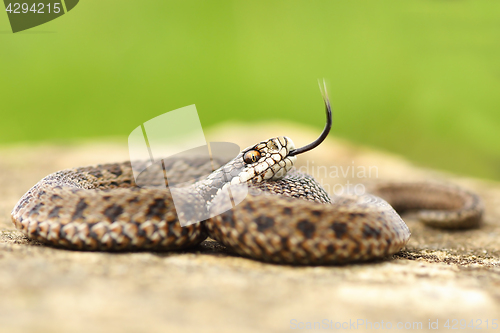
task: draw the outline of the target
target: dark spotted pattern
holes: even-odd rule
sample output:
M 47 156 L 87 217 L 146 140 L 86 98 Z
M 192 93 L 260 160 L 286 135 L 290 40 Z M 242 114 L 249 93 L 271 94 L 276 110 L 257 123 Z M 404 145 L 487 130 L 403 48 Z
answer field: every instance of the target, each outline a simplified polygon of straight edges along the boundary
M 165 203 L 170 202 L 169 193 L 164 190 L 129 188 L 122 188 L 124 184 L 133 184 L 130 163 L 123 163 L 112 167 L 102 166 L 64 170 L 46 177 L 23 196 L 12 212 L 12 219 L 17 228 L 30 237 L 54 246 L 82 250 L 130 251 L 147 249 L 162 250 L 180 249 L 197 245 L 207 237 L 201 224 L 184 227 L 179 226 L 175 213 Z M 106 179 L 94 179 L 106 175 Z M 110 184 L 117 186 L 110 189 Z
M 30 214 L 37 214 L 39 211 L 44 205 L 43 203 L 38 203 L 30 210 Z
M 208 220 L 205 224 L 209 235 L 241 255 L 269 262 L 302 265 L 315 265 L 361 261 L 384 257 L 400 250 L 408 240 L 410 235 L 409 230 L 396 212 L 389 205 L 382 203 L 379 198 L 370 205 L 362 204 L 364 198 L 350 197 L 335 201 L 332 205 L 315 202 L 316 198 L 308 198 L 308 192 L 304 191 L 300 199 L 284 196 L 277 200 L 271 200 L 273 196 L 260 194 L 250 190 L 246 200 L 232 210 L 238 222 L 229 228 L 224 214 Z M 372 238 L 360 238 L 366 226 L 373 227 L 372 223 L 382 214 L 386 217 L 382 223 L 377 222 L 380 239 L 375 244 Z M 272 215 L 264 215 L 260 213 L 267 210 L 278 211 L 282 214 Z M 217 197 L 212 205 L 224 202 L 225 197 Z M 238 189 L 232 189 L 233 194 L 237 196 Z M 308 218 L 299 218 L 307 214 Z M 391 242 L 384 241 L 391 238 Z M 252 232 L 257 229 L 258 233 Z
M 55 218 L 59 215 L 59 211 L 63 208 L 61 206 L 57 206 L 53 208 L 50 212 L 48 216 L 48 218 Z
M 302 220 L 297 223 L 297 229 L 301 231 L 305 238 L 312 238 L 313 234 L 314 236 L 315 229 L 315 225 L 307 220 Z
M 257 225 L 257 230 L 260 232 L 262 232 L 271 227 L 274 225 L 274 219 L 270 216 L 261 215 L 256 218 L 255 222 Z
M 150 219 L 155 217 L 160 220 L 167 211 L 167 207 L 164 199 L 154 199 L 154 201 L 149 207 L 146 214 L 146 218 Z
M 96 169 L 93 169 L 86 172 L 90 173 L 89 174 L 97 178 L 102 178 L 103 176 L 102 172 L 100 170 Z
M 76 206 L 75 212 L 74 212 L 73 216 L 73 220 L 79 219 L 82 218 L 83 220 L 84 216 L 84 211 L 88 206 L 87 202 L 83 199 L 80 199 Z
M 104 214 L 108 219 L 111 223 L 112 222 L 124 212 L 124 210 L 121 206 L 114 204 L 109 207 L 105 209 Z
M 222 220 L 228 227 L 233 228 L 235 227 L 235 221 L 234 214 L 232 210 L 230 210 L 221 214 L 221 218 Z
M 331 226 L 331 228 L 335 233 L 336 238 L 338 239 L 342 239 L 347 232 L 347 226 L 345 223 L 341 222 L 333 222 Z
M 203 222 L 183 227 L 179 224 L 170 193 L 166 188 L 163 173 L 142 174 L 152 187 L 140 188 L 135 186 L 131 165 L 127 162 L 61 171 L 46 177 L 23 196 L 12 212 L 12 221 L 26 236 L 54 246 L 82 250 L 126 251 L 150 249 L 157 251 L 182 249 L 197 245 L 209 235 L 238 254 L 268 262 L 301 265 L 333 264 L 382 258 L 397 252 L 405 245 L 410 236 L 409 230 L 394 209 L 381 199 L 370 196 L 356 197 L 348 196 L 336 198 L 331 202 L 327 194 L 311 176 L 292 171 L 280 180 L 257 182 L 255 177 L 248 181 L 252 184 L 246 199 L 233 208 Z M 482 213 L 482 203 L 478 196 L 454 187 L 418 185 L 403 186 L 395 184 L 388 187 L 379 187 L 380 193 L 402 210 L 424 208 L 428 210 L 422 213 L 423 220 L 432 225 L 448 227 L 458 220 L 459 227 L 476 226 Z M 165 165 L 171 167 L 178 175 L 176 183 L 194 182 L 193 177 L 205 175 L 202 162 L 179 163 L 166 160 Z M 217 209 L 227 203 L 227 192 L 221 192 L 210 204 L 210 209 Z M 217 193 L 216 183 L 224 178 L 215 176 L 208 189 L 200 188 L 203 193 Z M 228 171 L 222 177 L 234 176 L 236 168 L 224 167 Z M 231 192 L 238 198 L 240 188 L 232 188 Z M 184 204 L 195 204 L 188 196 Z M 411 194 L 418 196 L 417 202 L 411 200 Z M 161 164 L 153 164 L 151 168 L 162 168 Z M 268 145 L 278 145 L 276 139 Z M 241 169 L 244 163 L 240 162 L 237 167 Z
M 113 165 L 108 165 L 106 168 L 108 171 L 117 177 L 121 176 L 123 172 L 120 166 L 115 164 L 111 164 Z
M 379 230 L 368 225 L 365 225 L 363 228 L 363 237 L 368 238 L 379 238 L 381 233 Z

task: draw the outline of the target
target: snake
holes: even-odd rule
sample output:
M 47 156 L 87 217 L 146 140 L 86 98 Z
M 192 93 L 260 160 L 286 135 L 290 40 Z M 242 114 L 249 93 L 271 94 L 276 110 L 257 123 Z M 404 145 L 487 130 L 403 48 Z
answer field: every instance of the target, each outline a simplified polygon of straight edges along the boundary
M 297 156 L 317 147 L 327 137 L 332 125 L 332 113 L 326 87 L 323 96 L 327 118 L 325 128 L 317 140 L 298 149 L 289 137 L 282 136 L 263 141 L 244 149 L 231 161 L 216 161 L 220 167 L 208 175 L 202 172 L 212 161 L 201 160 L 195 157 L 166 158 L 147 167 L 149 171 L 143 175 L 150 186 L 139 186 L 134 174 L 140 163 L 122 162 L 62 170 L 46 176 L 23 195 L 10 214 L 15 227 L 27 237 L 53 247 L 84 251 L 178 251 L 196 247 L 208 237 L 218 242 L 237 255 L 270 263 L 296 265 L 330 265 L 383 259 L 400 251 L 407 243 L 412 233 L 399 214 L 408 210 L 416 210 L 420 220 L 431 227 L 450 229 L 474 228 L 480 225 L 484 208 L 480 196 L 455 185 L 425 182 L 384 182 L 371 187 L 370 194 L 330 196 L 312 176 L 298 171 L 293 167 Z M 180 218 L 184 211 L 200 211 L 192 207 L 198 207 L 210 217 L 196 223 L 181 225 Z M 172 189 L 180 183 L 179 202 L 174 202 Z M 168 178 L 163 171 L 168 167 L 170 171 Z

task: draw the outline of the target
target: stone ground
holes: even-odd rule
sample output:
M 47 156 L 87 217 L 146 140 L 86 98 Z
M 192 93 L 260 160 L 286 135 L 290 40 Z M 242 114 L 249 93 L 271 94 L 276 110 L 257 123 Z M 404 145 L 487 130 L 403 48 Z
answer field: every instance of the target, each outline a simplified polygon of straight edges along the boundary
M 297 267 L 266 264 L 233 255 L 213 241 L 207 241 L 192 251 L 164 253 L 87 253 L 50 248 L 28 240 L 15 230 L 10 220 L 10 211 L 20 197 L 43 176 L 63 168 L 129 159 L 125 140 L 112 140 L 54 145 L 10 146 L 0 148 L 0 332 L 175 332 L 179 331 L 228 332 L 278 332 L 321 324 L 321 330 L 334 331 L 337 324 L 354 331 L 379 331 L 390 326 L 396 331 L 397 325 L 419 331 L 429 331 L 429 322 L 448 332 L 446 321 L 460 331 L 473 331 L 471 325 L 484 331 L 500 332 L 500 301 L 500 184 L 457 176 L 416 167 L 399 157 L 355 146 L 340 140 L 331 138 L 319 148 L 299 158 L 302 168 L 312 173 L 332 191 L 354 184 L 380 180 L 433 180 L 457 183 L 478 192 L 485 200 L 486 214 L 481 228 L 465 231 L 443 231 L 423 226 L 410 216 L 403 216 L 413 234 L 408 246 L 391 258 L 378 262 L 341 266 Z M 314 140 L 319 133 L 292 125 L 243 126 L 235 124 L 216 129 L 206 134 L 209 141 L 232 141 L 243 147 L 275 135 L 291 135 L 298 146 Z

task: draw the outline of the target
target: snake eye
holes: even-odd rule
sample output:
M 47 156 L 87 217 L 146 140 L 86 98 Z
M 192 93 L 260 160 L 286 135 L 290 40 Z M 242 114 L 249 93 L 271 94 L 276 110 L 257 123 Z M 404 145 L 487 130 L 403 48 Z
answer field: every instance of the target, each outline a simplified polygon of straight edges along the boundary
M 261 155 L 259 151 L 255 150 L 251 150 L 247 152 L 246 152 L 243 157 L 245 163 L 248 164 L 254 163 L 260 159 Z

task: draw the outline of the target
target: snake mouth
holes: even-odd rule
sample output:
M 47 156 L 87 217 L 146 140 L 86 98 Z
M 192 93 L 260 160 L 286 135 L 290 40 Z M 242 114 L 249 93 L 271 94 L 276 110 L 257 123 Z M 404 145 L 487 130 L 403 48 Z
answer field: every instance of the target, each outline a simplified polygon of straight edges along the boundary
M 325 105 L 325 109 L 327 118 L 326 124 L 324 129 L 320 136 L 316 140 L 309 144 L 300 148 L 293 149 L 289 152 L 289 156 L 294 156 L 311 150 L 315 148 L 321 144 L 325 140 L 329 133 L 331 129 L 332 125 L 332 113 L 329 98 L 327 93 L 325 81 L 322 92 L 323 97 Z M 321 90 L 321 85 L 320 88 Z

